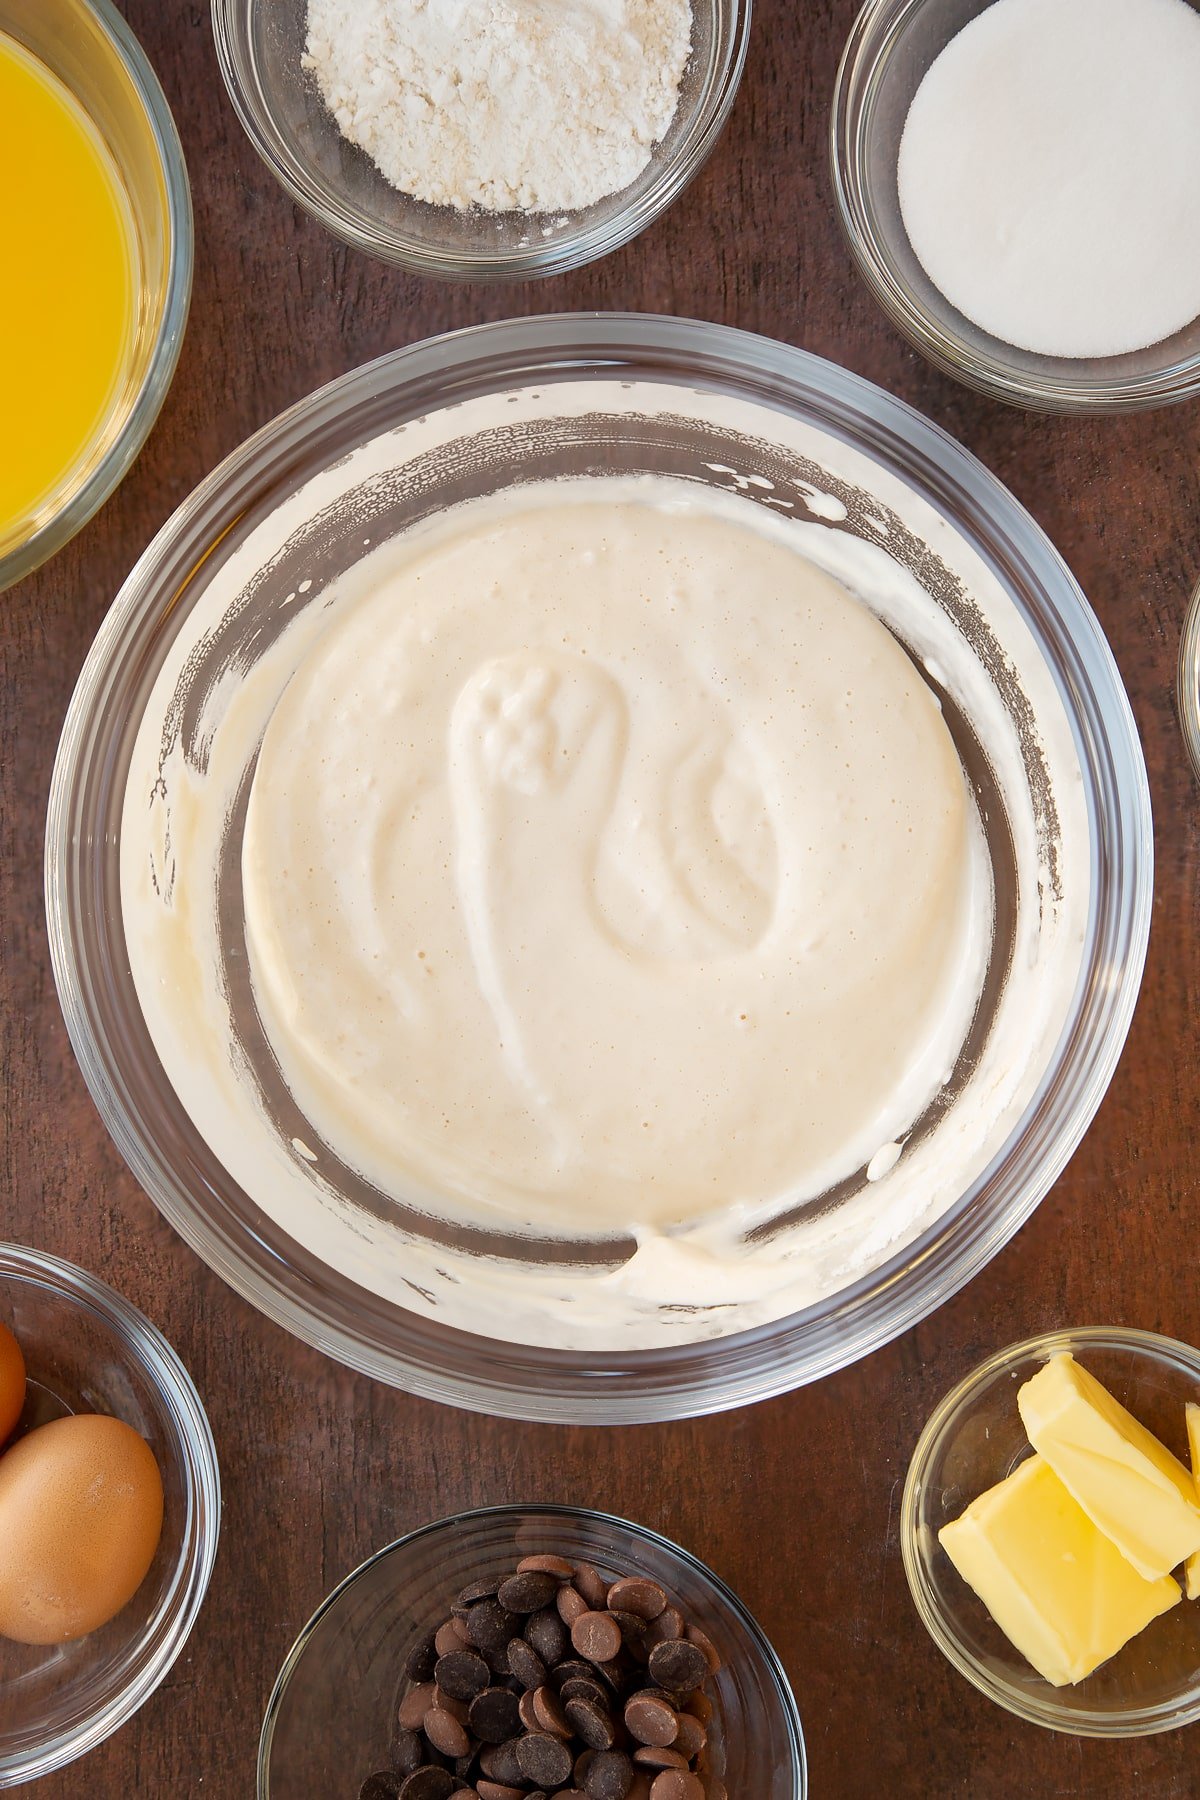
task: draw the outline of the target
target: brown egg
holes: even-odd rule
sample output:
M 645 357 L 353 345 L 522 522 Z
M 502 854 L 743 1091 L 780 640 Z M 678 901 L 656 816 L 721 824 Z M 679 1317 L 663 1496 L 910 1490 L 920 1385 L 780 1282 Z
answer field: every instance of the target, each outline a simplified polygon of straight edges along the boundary
M 15 1427 L 24 1407 L 26 1386 L 26 1374 L 24 1360 L 19 1344 L 9 1328 L 0 1321 L 0 1445 L 4 1442 Z
M 146 1442 L 130 1427 L 117 1419 L 96 1415 L 63 1417 L 32 1431 L 0 1458 L 0 1636 L 31 1644 L 62 1643 L 85 1635 L 111 1619 L 133 1597 L 151 1565 L 162 1528 L 163 1492 L 159 1468 Z

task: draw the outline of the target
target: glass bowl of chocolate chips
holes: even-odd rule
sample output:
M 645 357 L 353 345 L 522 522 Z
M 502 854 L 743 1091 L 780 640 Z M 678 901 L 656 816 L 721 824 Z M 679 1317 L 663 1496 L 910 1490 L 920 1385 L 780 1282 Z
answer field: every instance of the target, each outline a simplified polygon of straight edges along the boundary
M 501 1507 L 460 1514 L 416 1531 L 380 1551 L 339 1585 L 305 1627 L 282 1667 L 267 1710 L 259 1753 L 258 1800 L 600 1800 L 803 1800 L 807 1789 L 803 1728 L 786 1676 L 767 1639 L 733 1593 L 689 1553 L 644 1527 L 607 1515 L 557 1507 Z

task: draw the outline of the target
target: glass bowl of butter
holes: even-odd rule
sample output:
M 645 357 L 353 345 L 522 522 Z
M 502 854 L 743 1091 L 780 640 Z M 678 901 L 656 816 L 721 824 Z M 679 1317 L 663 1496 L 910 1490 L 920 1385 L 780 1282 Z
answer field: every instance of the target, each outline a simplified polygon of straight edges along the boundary
M 197 491 L 139 563 L 96 639 L 63 731 L 47 826 L 47 908 L 60 994 L 77 1053 L 109 1129 L 152 1197 L 201 1255 L 270 1316 L 359 1369 L 440 1400 L 518 1416 L 617 1422 L 716 1410 L 785 1390 L 860 1357 L 928 1312 L 993 1256 L 1050 1187 L 1099 1103 L 1124 1038 L 1144 958 L 1152 877 L 1148 796 L 1135 726 L 1101 630 L 1060 559 L 1011 497 L 953 442 L 892 398 L 817 358 L 722 327 L 651 317 L 580 315 L 485 326 L 394 354 L 320 391 L 248 443 Z
M 956 1669 L 989 1698 L 1029 1722 L 1084 1737 L 1134 1737 L 1177 1728 L 1200 1720 L 1200 1352 L 1175 1340 L 1132 1328 L 1093 1328 L 1054 1332 L 998 1352 L 951 1392 L 931 1417 L 914 1452 L 903 1497 L 900 1535 L 905 1568 L 916 1607 L 931 1636 Z

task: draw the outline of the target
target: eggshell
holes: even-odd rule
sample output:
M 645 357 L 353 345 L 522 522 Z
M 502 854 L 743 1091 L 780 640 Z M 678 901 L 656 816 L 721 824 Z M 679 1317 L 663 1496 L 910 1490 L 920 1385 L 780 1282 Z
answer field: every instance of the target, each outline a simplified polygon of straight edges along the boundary
M 0 1458 L 0 1635 L 27 1644 L 63 1643 L 85 1635 L 110 1620 L 133 1597 L 151 1565 L 162 1529 L 163 1489 L 157 1462 L 145 1441 L 123 1421 L 93 1414 L 60 1418 L 28 1433 Z
M 0 1445 L 7 1439 L 18 1422 L 25 1403 L 26 1373 L 23 1356 L 16 1338 L 4 1323 L 0 1321 Z

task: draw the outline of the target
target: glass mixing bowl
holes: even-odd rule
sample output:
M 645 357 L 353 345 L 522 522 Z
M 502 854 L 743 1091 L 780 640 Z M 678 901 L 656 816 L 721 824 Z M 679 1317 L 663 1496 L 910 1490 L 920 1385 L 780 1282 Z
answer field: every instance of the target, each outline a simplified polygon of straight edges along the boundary
M 482 327 L 396 353 L 339 380 L 282 416 L 227 460 L 180 509 L 141 558 L 101 627 L 69 709 L 54 773 L 47 831 L 46 904 L 56 977 L 71 1037 L 103 1119 L 143 1185 L 189 1243 L 238 1291 L 287 1328 L 365 1372 L 445 1401 L 516 1416 L 619 1422 L 707 1412 L 756 1400 L 845 1366 L 922 1318 L 979 1270 L 1028 1217 L 1064 1166 L 1104 1094 L 1128 1026 L 1145 956 L 1151 897 L 1151 827 L 1144 764 L 1127 700 L 1099 626 L 1059 556 L 1011 496 L 952 440 L 888 395 L 816 357 L 722 327 L 651 317 L 578 315 Z M 240 827 L 252 761 L 222 822 L 220 847 L 175 888 L 191 805 L 223 714 L 292 621 L 321 606 L 328 581 L 403 527 L 452 503 L 528 480 L 619 472 L 667 473 L 795 517 L 813 556 L 851 550 L 871 559 L 874 589 L 914 582 L 940 637 L 921 654 L 979 800 L 991 856 L 996 923 L 981 1005 L 950 1081 L 881 1181 L 861 1174 L 799 1213 L 805 1252 L 819 1244 L 834 1271 L 808 1299 L 758 1290 L 729 1308 L 663 1293 L 639 1315 L 637 1336 L 589 1337 L 577 1305 L 592 1278 L 627 1261 L 628 1239 L 548 1244 L 467 1229 L 375 1188 L 326 1145 L 281 1081 L 249 988 L 241 912 Z M 134 979 L 145 945 L 186 918 L 210 920 L 220 1043 L 183 988 Z M 808 1267 L 788 1262 L 791 1222 L 754 1243 L 755 1284 Z M 204 1130 L 180 1100 L 168 1068 L 213 1051 L 202 1078 Z M 225 1118 L 225 1072 L 233 1068 L 255 1109 Z M 885 1196 L 904 1192 L 918 1209 L 900 1230 L 886 1226 Z M 1009 748 L 1004 775 L 980 745 L 985 719 Z M 137 921 L 126 920 L 122 860 L 130 873 Z M 516 1284 L 498 1304 L 490 1282 L 498 1269 Z M 967 665 L 957 692 L 950 651 Z
M 938 1543 L 937 1532 L 983 1492 L 1006 1478 L 1031 1452 L 1017 1406 L 1017 1391 L 1054 1355 L 1068 1351 L 1188 1467 L 1185 1404 L 1200 1401 L 1200 1352 L 1175 1340 L 1133 1328 L 1113 1327 L 1058 1331 L 1003 1349 L 975 1370 L 945 1398 L 930 1419 L 912 1456 L 902 1503 L 900 1535 L 904 1565 L 915 1604 L 931 1636 L 956 1669 L 990 1699 L 1022 1719 L 1055 1730 L 1087 1737 L 1134 1737 L 1177 1728 L 1200 1720 L 1200 1609 L 1185 1600 L 1154 1621 L 1105 1664 L 1075 1686 L 1056 1688 L 1041 1677 L 1013 1647 Z
M 92 517 L 125 476 L 149 434 L 169 387 L 182 345 L 190 300 L 193 246 L 190 192 L 181 146 L 166 99 L 136 38 L 109 0 L 0 0 L 0 29 L 32 51 L 74 95 L 102 137 L 121 175 L 136 236 L 137 287 L 135 328 L 123 379 L 95 436 L 30 519 L 9 539 L 0 539 L 0 592 L 51 556 Z
M 365 152 L 343 138 L 302 59 L 307 38 L 308 0 L 212 0 L 213 29 L 221 70 L 236 111 L 254 147 L 287 192 L 336 236 L 371 254 L 435 277 L 470 279 L 518 279 L 562 273 L 613 251 L 640 233 L 674 201 L 703 166 L 724 127 L 741 79 L 750 29 L 751 0 L 693 0 L 693 41 L 674 118 L 643 172 L 631 186 L 579 212 L 537 214 L 461 211 L 416 200 L 392 187 Z
M 74 1412 L 98 1412 L 122 1419 L 147 1439 L 162 1475 L 165 1505 L 163 1531 L 152 1567 L 134 1597 L 109 1623 L 76 1642 L 51 1646 L 27 1646 L 0 1640 L 0 1788 L 19 1785 L 55 1770 L 93 1749 L 129 1719 L 164 1679 L 189 1636 L 209 1584 L 216 1553 L 220 1518 L 220 1481 L 215 1447 L 202 1402 L 176 1354 L 144 1316 L 96 1278 L 49 1255 L 12 1244 L 0 1244 L 0 1317 L 16 1335 L 25 1359 L 30 1389 L 20 1431 Z
M 858 267 L 876 301 L 906 338 L 933 363 L 968 386 L 1008 403 L 1046 412 L 1113 412 L 1147 408 L 1187 399 L 1200 388 L 1200 318 L 1156 345 L 1123 355 L 1083 359 L 1044 356 L 1008 345 L 968 320 L 937 289 L 915 256 L 905 228 L 898 199 L 897 168 L 900 141 L 911 102 L 929 67 L 946 46 L 992 0 L 867 0 L 852 28 L 838 71 L 831 117 L 831 155 L 834 186 L 841 222 Z
M 526 1554 L 552 1553 L 593 1563 L 607 1579 L 633 1573 L 657 1582 L 713 1643 L 723 1666 L 706 1690 L 715 1707 L 710 1732 L 712 1771 L 732 1800 L 803 1800 L 807 1789 L 804 1735 L 786 1675 L 761 1630 L 732 1592 L 696 1558 L 651 1530 L 609 1515 L 567 1508 L 506 1506 L 460 1514 L 420 1529 L 377 1553 L 341 1583 L 314 1614 L 285 1660 L 267 1708 L 259 1749 L 258 1800 L 330 1797 L 353 1791 L 370 1773 L 387 1767 L 403 1660 L 415 1642 L 444 1623 L 453 1597 L 471 1581 L 509 1573 Z

